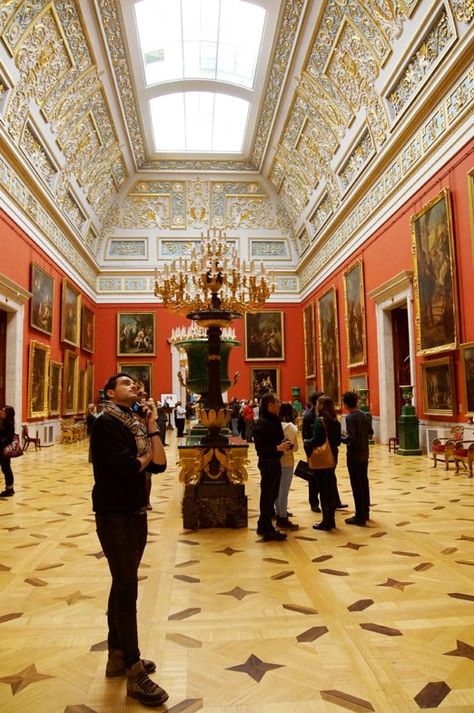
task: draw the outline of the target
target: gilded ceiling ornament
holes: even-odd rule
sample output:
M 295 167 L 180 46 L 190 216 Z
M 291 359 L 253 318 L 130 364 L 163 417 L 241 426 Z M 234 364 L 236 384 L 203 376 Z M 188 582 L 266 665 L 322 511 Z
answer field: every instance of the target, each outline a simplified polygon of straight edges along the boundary
M 455 16 L 458 21 L 466 23 L 470 23 L 474 16 L 474 0 L 451 0 L 451 2 Z

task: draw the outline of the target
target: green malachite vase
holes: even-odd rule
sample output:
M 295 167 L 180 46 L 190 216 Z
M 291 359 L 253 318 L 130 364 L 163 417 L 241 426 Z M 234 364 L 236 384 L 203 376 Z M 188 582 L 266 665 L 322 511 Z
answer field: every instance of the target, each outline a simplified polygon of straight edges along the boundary
M 206 339 L 189 339 L 191 340 L 181 341 L 176 345 L 185 351 L 188 359 L 188 375 L 186 381 L 186 387 L 190 392 L 202 395 L 208 393 L 208 343 Z M 222 339 L 220 346 L 220 379 L 221 393 L 226 392 L 231 383 L 228 374 L 228 369 L 229 355 L 232 348 L 240 345 L 240 341 L 228 339 Z

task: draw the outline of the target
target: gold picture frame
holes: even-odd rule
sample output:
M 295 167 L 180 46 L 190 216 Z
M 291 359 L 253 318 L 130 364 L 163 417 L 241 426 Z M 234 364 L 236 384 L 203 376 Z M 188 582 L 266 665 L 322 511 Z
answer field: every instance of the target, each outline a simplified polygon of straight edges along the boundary
M 87 405 L 95 403 L 94 394 L 94 363 L 88 360 L 86 364 L 86 401 Z
M 72 346 L 79 347 L 81 335 L 80 327 L 81 315 L 81 292 L 73 286 L 67 279 L 63 279 L 62 284 L 61 319 L 61 341 Z
M 366 337 L 364 284 L 363 265 L 362 259 L 359 259 L 343 273 L 345 305 L 345 315 L 347 342 L 347 358 L 349 367 L 356 367 L 366 365 Z
M 64 351 L 63 389 L 63 415 L 71 415 L 77 413 L 78 384 L 79 368 L 79 357 L 78 353 L 68 349 Z
M 470 219 L 471 239 L 472 255 L 473 265 L 474 263 L 474 167 L 467 173 L 468 185 L 469 209 Z
M 87 373 L 86 368 L 79 369 L 78 391 L 77 410 L 78 413 L 85 413 L 86 409 L 87 385 L 86 379 Z
M 28 387 L 28 418 L 46 418 L 48 415 L 48 397 L 50 350 L 50 346 L 42 343 L 35 340 L 31 340 L 29 346 Z
M 150 357 L 155 355 L 156 327 L 155 312 L 119 312 L 117 315 L 117 356 L 135 357 L 142 356 Z
M 95 313 L 85 305 L 82 305 L 81 318 L 81 348 L 85 351 L 92 353 L 94 352 Z
M 126 372 L 135 379 L 138 383 L 143 385 L 143 389 L 148 395 L 148 396 L 153 398 L 153 367 L 152 363 L 131 362 L 117 362 L 117 373 L 122 372 Z
M 63 364 L 60 362 L 50 361 L 49 380 L 49 416 L 59 416 L 61 412 L 62 380 Z
M 321 390 L 333 400 L 335 408 L 340 408 L 341 402 L 340 363 L 337 302 L 337 293 L 335 287 L 330 287 L 317 301 L 318 309 L 319 355 L 319 361 L 321 381 Z
M 460 357 L 461 355 L 462 379 L 462 386 L 464 413 L 467 416 L 474 416 L 474 342 L 461 344 Z
M 456 349 L 458 343 L 456 271 L 450 197 L 448 189 L 443 189 L 436 197 L 424 205 L 422 209 L 411 218 L 412 245 L 414 258 L 414 283 L 417 331 L 417 355 L 428 355 Z
M 32 293 L 30 305 L 30 326 L 35 329 L 50 335 L 53 333 L 54 315 L 54 279 L 36 263 L 31 263 L 31 293 Z
M 257 312 L 249 312 L 245 313 L 244 327 L 245 327 L 245 361 L 284 361 L 285 357 L 284 344 L 284 315 L 283 311 L 276 311 L 266 310 Z
M 454 416 L 456 411 L 456 402 L 453 360 L 451 356 L 448 356 L 421 363 L 422 379 L 422 394 L 423 412 L 428 415 L 447 416 Z
M 252 400 L 255 398 L 259 399 L 266 393 L 275 393 L 278 398 L 280 397 L 280 367 L 264 366 L 262 367 L 255 367 L 250 369 L 250 391 Z
M 306 379 L 314 379 L 316 375 L 316 340 L 315 317 L 315 310 L 314 303 L 310 302 L 304 309 L 303 314 L 304 339 L 305 353 L 305 369 Z

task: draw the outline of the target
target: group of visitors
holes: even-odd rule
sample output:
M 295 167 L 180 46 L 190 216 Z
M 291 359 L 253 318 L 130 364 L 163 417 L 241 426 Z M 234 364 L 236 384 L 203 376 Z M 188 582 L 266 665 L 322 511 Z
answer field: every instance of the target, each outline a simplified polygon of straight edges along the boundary
M 234 397 L 228 405 L 231 412 L 230 425 L 230 429 L 233 436 L 238 436 L 249 443 L 253 441 L 253 432 L 259 416 L 259 401 L 256 397 L 252 400 L 240 400 Z
M 332 399 L 320 392 L 313 394 L 311 402 L 303 415 L 303 438 L 306 455 L 310 457 L 314 450 L 327 442 L 332 455 L 332 464 L 319 468 L 308 466 L 307 472 L 310 507 L 315 512 L 322 512 L 322 522 L 313 525 L 313 529 L 329 531 L 336 527 L 335 510 L 348 508 L 340 500 L 335 471 L 338 460 L 338 452 L 341 442 L 347 445 L 347 464 L 355 507 L 355 516 L 346 518 L 345 522 L 350 525 L 364 526 L 369 519 L 370 507 L 370 498 L 368 477 L 369 439 L 374 432 L 366 413 L 358 409 L 358 398 L 355 392 L 346 392 L 343 396 L 343 403 L 346 411 L 345 432 L 341 433 L 341 428 Z M 264 541 L 284 541 L 288 535 L 280 530 L 297 530 L 299 525 L 290 521 L 287 507 L 289 491 L 294 468 L 294 453 L 298 448 L 296 427 L 293 421 L 293 406 L 289 403 L 281 403 L 274 393 L 268 393 L 261 398 L 259 415 L 253 433 L 261 478 L 260 487 L 260 515 L 256 531 Z M 276 527 L 272 522 L 276 518 Z

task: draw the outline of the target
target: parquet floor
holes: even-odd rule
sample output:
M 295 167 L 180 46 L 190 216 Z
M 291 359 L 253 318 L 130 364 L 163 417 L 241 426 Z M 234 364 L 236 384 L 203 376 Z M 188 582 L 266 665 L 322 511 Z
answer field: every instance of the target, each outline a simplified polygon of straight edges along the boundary
M 167 473 L 155 477 L 149 521 L 150 535 L 141 570 L 139 617 L 142 654 L 158 662 L 158 680 L 170 693 L 167 709 L 176 713 L 332 713 L 343 712 L 410 713 L 421 709 L 453 713 L 474 713 L 474 479 L 433 468 L 427 457 L 407 458 L 388 453 L 387 447 L 374 446 L 370 470 L 373 520 L 366 529 L 345 525 L 344 517 L 351 513 L 337 513 L 339 528 L 332 533 L 316 532 L 311 527 L 318 517 L 308 509 L 306 484 L 294 478 L 289 505 L 302 528 L 285 543 L 262 543 L 256 533 L 258 481 L 254 455 L 249 470 L 249 529 L 183 531 L 180 517 L 181 486 L 178 481 L 173 436 Z M 16 496 L 0 501 L 0 712 L 5 713 L 114 713 L 144 711 L 141 705 L 125 697 L 125 680 L 104 678 L 106 621 L 104 616 L 110 577 L 95 534 L 90 505 L 91 470 L 87 460 L 87 442 L 30 452 L 15 462 Z M 353 505 L 343 457 L 337 472 L 342 499 Z

